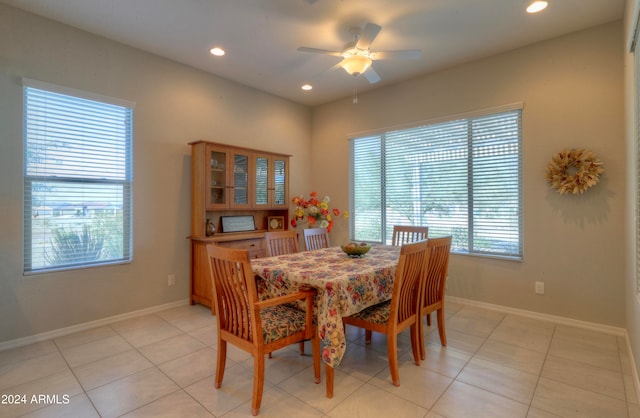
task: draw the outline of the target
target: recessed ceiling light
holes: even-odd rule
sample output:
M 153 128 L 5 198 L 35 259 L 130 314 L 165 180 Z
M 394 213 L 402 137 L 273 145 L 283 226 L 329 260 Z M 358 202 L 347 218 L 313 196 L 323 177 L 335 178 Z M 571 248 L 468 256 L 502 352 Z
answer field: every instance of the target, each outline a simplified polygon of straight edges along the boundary
M 311 90 L 312 90 L 313 86 L 309 84 L 305 84 L 301 86 L 301 89 L 306 91 Z
M 215 47 L 211 49 L 210 48 L 210 53 L 215 56 L 221 56 L 225 55 L 225 50 L 219 47 Z
M 530 3 L 526 10 L 529 13 L 537 13 L 543 10 L 548 6 L 548 2 L 543 0 L 537 0 Z

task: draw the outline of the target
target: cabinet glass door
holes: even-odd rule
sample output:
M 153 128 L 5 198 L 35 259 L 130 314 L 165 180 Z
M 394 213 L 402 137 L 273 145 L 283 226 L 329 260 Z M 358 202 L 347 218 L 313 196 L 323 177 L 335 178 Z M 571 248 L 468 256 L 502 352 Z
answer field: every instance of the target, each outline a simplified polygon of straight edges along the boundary
M 226 171 L 226 153 L 214 150 L 208 151 L 209 159 L 208 194 L 209 198 L 208 205 L 210 207 L 219 207 L 227 205 L 227 199 L 226 186 L 227 182 Z
M 274 188 L 273 205 L 277 206 L 282 205 L 287 205 L 287 201 L 286 178 L 287 173 L 286 160 L 277 158 L 274 158 Z
M 254 194 L 255 201 L 255 206 L 262 206 L 266 207 L 269 203 L 269 158 L 266 156 L 255 156 L 255 196 Z
M 233 207 L 249 207 L 249 155 L 238 154 L 234 154 L 233 179 Z
M 255 166 L 255 183 L 254 200 L 253 204 L 255 208 L 284 209 L 288 207 L 288 165 L 288 158 L 265 154 L 255 154 L 253 159 Z

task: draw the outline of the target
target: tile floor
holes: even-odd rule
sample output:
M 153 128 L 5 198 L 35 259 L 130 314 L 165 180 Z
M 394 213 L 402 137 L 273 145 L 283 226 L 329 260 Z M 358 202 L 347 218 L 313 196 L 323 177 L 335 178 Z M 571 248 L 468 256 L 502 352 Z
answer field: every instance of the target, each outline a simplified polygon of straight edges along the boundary
M 449 302 L 446 308 L 448 347 L 441 347 L 435 326 L 429 328 L 427 338 L 427 359 L 418 367 L 412 361 L 407 334 L 400 338 L 401 387 L 391 385 L 386 358 L 386 337 L 375 335 L 371 346 L 364 346 L 364 332 L 348 327 L 348 350 L 336 374 L 334 399 L 325 398 L 324 374 L 320 386 L 313 383 L 312 361 L 309 355 L 300 356 L 296 345 L 278 351 L 267 361 L 265 386 L 260 417 L 423 417 L 427 418 L 498 417 L 640 417 L 640 413 L 624 338 Z M 215 320 L 202 305 L 180 307 L 23 347 L 0 352 L 0 417 L 224 417 L 249 416 L 252 385 L 252 358 L 243 352 L 230 347 L 223 387 L 217 390 L 213 386 L 217 340 Z

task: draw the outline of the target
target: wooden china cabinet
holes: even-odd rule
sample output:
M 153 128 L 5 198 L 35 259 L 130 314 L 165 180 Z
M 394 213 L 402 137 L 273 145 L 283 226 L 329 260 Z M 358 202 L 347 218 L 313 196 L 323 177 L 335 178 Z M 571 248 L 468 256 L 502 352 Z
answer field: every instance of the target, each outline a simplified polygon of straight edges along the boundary
M 197 141 L 189 144 L 192 149 L 191 215 L 190 256 L 191 304 L 199 303 L 211 307 L 213 312 L 212 287 L 205 245 L 209 243 L 248 250 L 252 258 L 265 257 L 264 233 L 271 229 L 287 229 L 289 216 L 289 155 L 268 152 L 205 141 Z M 207 230 L 208 221 L 214 226 L 216 232 L 208 235 Z

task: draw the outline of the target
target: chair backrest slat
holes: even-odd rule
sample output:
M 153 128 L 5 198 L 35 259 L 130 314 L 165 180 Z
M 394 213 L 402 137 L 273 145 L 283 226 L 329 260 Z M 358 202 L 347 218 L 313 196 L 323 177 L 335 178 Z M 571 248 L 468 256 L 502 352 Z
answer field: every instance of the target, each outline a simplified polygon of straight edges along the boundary
M 424 240 L 428 238 L 428 226 L 414 226 L 398 225 L 394 225 L 393 229 L 392 240 L 392 245 L 397 246 L 408 243 Z
M 270 256 L 274 256 L 286 254 L 297 253 L 298 251 L 298 238 L 297 231 L 293 230 L 289 230 L 285 231 L 273 231 L 265 233 L 265 239 L 267 250 L 267 254 Z
M 425 277 L 424 296 L 423 306 L 427 306 L 443 300 L 444 296 L 446 276 L 447 277 L 452 238 L 450 235 L 445 237 L 428 239 L 428 244 L 430 251 Z
M 323 248 L 327 248 L 330 246 L 329 241 L 329 237 L 328 232 L 326 228 L 309 228 L 304 230 L 305 246 L 308 251 L 315 250 Z
M 213 297 L 220 330 L 227 332 L 249 342 L 253 342 L 256 338 L 255 331 L 261 329 L 260 318 L 254 315 L 253 308 L 258 300 L 254 275 L 251 268 L 249 256 L 247 250 L 227 248 L 209 243 L 207 250 L 212 279 Z M 261 337 L 256 340 L 261 342 Z
M 419 303 L 420 287 L 423 281 L 424 270 L 428 253 L 427 240 L 406 244 L 402 246 L 394 280 L 394 285 L 393 294 L 391 300 L 391 319 L 396 318 L 397 323 L 401 323 L 413 316 L 416 315 Z

